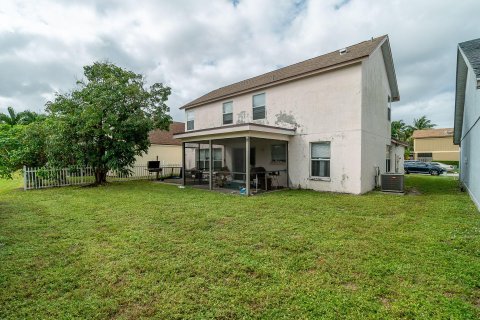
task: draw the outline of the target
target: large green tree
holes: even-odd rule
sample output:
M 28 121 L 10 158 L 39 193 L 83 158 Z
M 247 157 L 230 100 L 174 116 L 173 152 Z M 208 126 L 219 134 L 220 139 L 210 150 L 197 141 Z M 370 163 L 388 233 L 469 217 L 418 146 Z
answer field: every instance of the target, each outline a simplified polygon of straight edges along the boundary
M 135 157 L 147 151 L 149 144 L 148 133 L 155 128 L 167 129 L 172 119 L 168 114 L 169 109 L 166 103 L 171 92 L 170 88 L 160 83 L 147 87 L 143 76 L 119 67 L 107 62 L 98 62 L 84 68 L 85 79 L 77 82 L 77 87 L 71 92 L 64 94 L 57 94 L 55 100 L 47 103 L 47 111 L 50 115 L 52 120 L 52 133 L 47 142 L 48 164 L 53 165 L 89 165 L 95 169 L 95 180 L 96 184 L 106 183 L 106 175 L 109 170 L 116 170 L 122 172 L 129 172 L 129 167 L 135 162 Z

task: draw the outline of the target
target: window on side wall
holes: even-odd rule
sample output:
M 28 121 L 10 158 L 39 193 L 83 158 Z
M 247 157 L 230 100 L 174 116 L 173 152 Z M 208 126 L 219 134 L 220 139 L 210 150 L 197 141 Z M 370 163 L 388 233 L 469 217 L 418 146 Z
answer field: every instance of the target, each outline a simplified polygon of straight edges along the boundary
M 392 97 L 388 96 L 388 102 L 387 106 L 388 110 L 387 113 L 387 117 L 388 121 L 391 121 L 391 98 Z
M 311 177 L 316 178 L 330 178 L 330 155 L 331 153 L 330 148 L 331 146 L 330 142 L 316 142 L 311 144 Z
M 265 110 L 266 106 L 265 105 L 265 93 L 261 93 L 263 94 L 258 94 L 253 96 L 253 103 L 252 101 L 253 107 L 253 120 L 256 120 L 265 119 Z
M 231 101 L 229 102 L 227 102 L 223 103 L 223 124 L 232 124 L 233 122 L 233 102 Z
M 272 162 L 286 162 L 286 145 L 284 144 L 279 144 L 275 145 L 272 145 L 271 148 L 271 156 Z
M 188 130 L 194 130 L 194 111 L 186 111 L 187 129 Z
M 386 169 L 385 167 L 386 171 L 385 172 L 389 173 L 391 169 L 390 151 L 391 148 L 388 144 L 386 147 Z

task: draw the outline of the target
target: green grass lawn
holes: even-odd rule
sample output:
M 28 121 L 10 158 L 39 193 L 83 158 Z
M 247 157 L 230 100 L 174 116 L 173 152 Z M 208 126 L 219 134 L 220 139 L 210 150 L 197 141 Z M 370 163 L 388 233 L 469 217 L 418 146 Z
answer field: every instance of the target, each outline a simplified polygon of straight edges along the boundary
M 0 182 L 0 319 L 49 318 L 104 318 L 135 319 L 146 317 L 169 319 L 192 318 L 337 319 L 341 318 L 474 319 L 480 317 L 480 215 L 466 194 L 458 191 L 457 182 L 449 178 L 409 175 L 406 184 L 416 192 L 405 196 L 390 195 L 377 192 L 359 196 L 291 190 L 247 198 L 144 181 L 118 183 L 96 188 L 73 187 L 23 192 L 18 181 Z

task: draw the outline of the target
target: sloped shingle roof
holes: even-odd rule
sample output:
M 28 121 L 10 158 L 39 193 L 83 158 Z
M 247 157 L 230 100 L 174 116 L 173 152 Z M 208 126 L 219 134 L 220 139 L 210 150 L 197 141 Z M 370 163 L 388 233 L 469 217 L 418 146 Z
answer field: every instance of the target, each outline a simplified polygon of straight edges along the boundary
M 181 109 L 202 104 L 224 98 L 241 92 L 250 90 L 277 82 L 337 65 L 366 57 L 370 55 L 388 36 L 384 35 L 379 37 L 356 44 L 346 48 L 346 53 L 340 54 L 338 50 L 307 60 L 276 70 L 248 79 L 214 90 L 184 105 Z
M 412 135 L 413 138 L 417 139 L 424 138 L 445 137 L 452 137 L 454 133 L 454 129 L 452 128 L 441 128 L 437 129 L 433 129 L 415 130 Z
M 183 133 L 185 128 L 184 123 L 180 122 L 172 122 L 170 125 L 169 131 L 159 130 L 155 130 L 149 133 L 149 139 L 151 144 L 166 145 L 180 145 L 183 143 L 179 140 L 174 138 L 173 135 L 176 134 Z
M 459 42 L 459 46 L 463 52 L 470 63 L 477 77 L 480 77 L 480 38 L 460 43 Z

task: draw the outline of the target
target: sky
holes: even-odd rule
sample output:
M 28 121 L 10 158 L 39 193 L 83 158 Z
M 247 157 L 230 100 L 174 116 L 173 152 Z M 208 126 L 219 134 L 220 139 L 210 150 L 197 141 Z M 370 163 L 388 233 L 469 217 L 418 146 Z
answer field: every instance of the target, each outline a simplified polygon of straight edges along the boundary
M 380 35 L 389 34 L 401 100 L 392 105 L 392 120 L 403 120 L 408 124 L 424 114 L 439 127 L 453 127 L 453 119 L 457 43 L 480 37 L 480 24 L 478 20 L 480 0 L 404 0 L 400 1 L 360 0 L 210 0 L 143 1 L 139 0 L 56 0 L 18 1 L 2 0 L 0 8 L 0 113 L 10 106 L 19 111 L 27 109 L 43 113 L 45 103 L 54 98 L 55 92 L 63 93 L 74 88 L 76 80 L 83 78 L 83 66 L 98 61 L 109 61 L 129 70 L 145 75 L 148 83 L 162 82 L 173 89 L 168 102 L 173 119 L 181 121 L 185 119 L 180 106 L 214 89 L 294 63 L 342 48 Z

